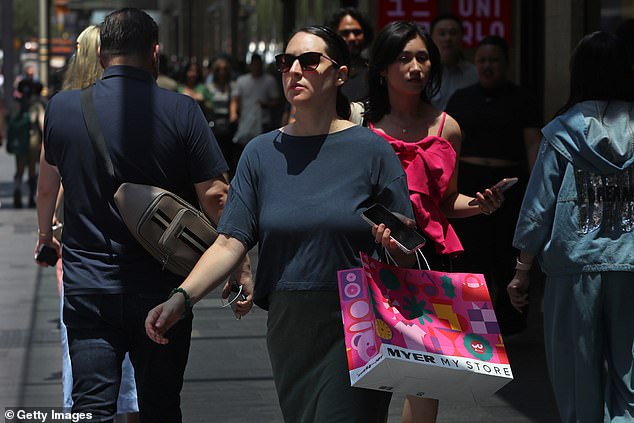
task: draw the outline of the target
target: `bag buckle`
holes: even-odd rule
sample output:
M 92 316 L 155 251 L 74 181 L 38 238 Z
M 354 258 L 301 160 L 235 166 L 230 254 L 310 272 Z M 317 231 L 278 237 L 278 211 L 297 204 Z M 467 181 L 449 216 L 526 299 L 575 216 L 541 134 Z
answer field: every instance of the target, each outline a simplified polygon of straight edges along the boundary
M 165 270 L 165 268 L 169 260 L 169 255 L 166 254 L 161 258 L 162 268 L 161 270 Z

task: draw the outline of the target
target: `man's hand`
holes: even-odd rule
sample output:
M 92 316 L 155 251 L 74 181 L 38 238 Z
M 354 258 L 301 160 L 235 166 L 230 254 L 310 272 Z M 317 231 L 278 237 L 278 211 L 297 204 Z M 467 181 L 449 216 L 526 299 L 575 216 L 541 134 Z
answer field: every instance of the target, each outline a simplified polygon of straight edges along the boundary
M 34 250 L 34 259 L 37 265 L 41 267 L 49 267 L 49 263 L 37 261 L 37 257 L 41 247 L 45 245 L 54 249 L 55 249 L 58 258 L 62 257 L 61 256 L 61 245 L 56 239 L 52 237 L 52 233 L 48 236 L 39 236 L 39 237 Z
M 150 310 L 145 321 L 145 327 L 146 333 L 150 339 L 159 344 L 166 344 L 170 341 L 164 335 L 170 328 L 180 320 L 185 310 L 185 301 L 183 295 L 177 293 L 169 299 Z

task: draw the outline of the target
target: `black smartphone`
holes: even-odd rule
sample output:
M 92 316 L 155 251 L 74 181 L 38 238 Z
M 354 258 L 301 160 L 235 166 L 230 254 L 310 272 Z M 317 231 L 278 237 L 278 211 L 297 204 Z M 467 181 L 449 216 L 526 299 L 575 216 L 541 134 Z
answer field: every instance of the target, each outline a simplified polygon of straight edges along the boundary
M 372 225 L 378 225 L 382 223 L 391 230 L 391 237 L 397 244 L 399 248 L 405 252 L 410 253 L 423 246 L 426 241 L 424 237 L 414 229 L 408 227 L 395 215 L 381 204 L 376 204 L 361 213 L 362 218 Z
M 58 260 L 57 252 L 54 248 L 44 245 L 42 245 L 38 251 L 38 253 L 36 257 L 36 261 L 46 263 L 50 266 L 55 266 Z
M 509 178 L 504 178 L 498 182 L 492 187 L 495 188 L 499 188 L 501 192 L 504 192 L 513 186 L 517 183 L 519 179 L 516 177 L 513 177 Z M 474 199 L 468 203 L 469 206 L 473 206 L 477 205 L 477 201 Z

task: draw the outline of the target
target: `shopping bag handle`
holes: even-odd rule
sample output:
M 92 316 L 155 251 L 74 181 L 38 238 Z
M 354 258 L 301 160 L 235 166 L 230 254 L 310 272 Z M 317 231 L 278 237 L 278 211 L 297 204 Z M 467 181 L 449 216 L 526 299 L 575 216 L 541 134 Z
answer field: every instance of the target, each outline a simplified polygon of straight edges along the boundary
M 415 252 L 418 270 L 431 270 L 430 266 L 423 253 L 420 249 L 416 249 Z M 398 263 L 396 261 L 385 247 L 384 246 L 384 251 L 386 259 L 386 263 L 399 267 Z M 421 260 L 420 262 L 419 256 L 422 258 L 426 266 L 426 269 L 423 269 L 421 265 Z M 392 263 L 389 262 L 391 261 Z

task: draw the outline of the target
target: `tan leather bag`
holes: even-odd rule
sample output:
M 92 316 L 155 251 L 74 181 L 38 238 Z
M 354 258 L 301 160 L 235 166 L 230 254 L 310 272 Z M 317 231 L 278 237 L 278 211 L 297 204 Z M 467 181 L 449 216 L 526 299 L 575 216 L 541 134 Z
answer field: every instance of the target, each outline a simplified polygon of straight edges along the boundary
M 202 212 L 178 196 L 159 187 L 125 182 L 118 187 L 114 195 L 114 201 L 124 222 L 132 234 L 144 248 L 149 253 L 163 264 L 163 268 L 175 274 L 183 276 L 187 276 L 201 256 L 217 237 L 215 228 Z M 100 178 L 102 194 L 106 198 L 113 190 L 116 178 L 113 165 L 95 112 L 91 86 L 82 90 L 80 94 L 83 116 L 90 138 L 98 158 L 97 167 L 101 167 L 104 177 Z
M 153 186 L 131 183 L 123 183 L 114 194 L 114 201 L 124 222 L 132 234 L 149 253 L 163 264 L 165 269 L 177 275 L 187 276 L 201 256 L 217 237 L 217 233 L 214 227 L 204 214 L 183 199 L 172 193 L 163 189 Z

